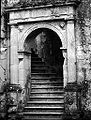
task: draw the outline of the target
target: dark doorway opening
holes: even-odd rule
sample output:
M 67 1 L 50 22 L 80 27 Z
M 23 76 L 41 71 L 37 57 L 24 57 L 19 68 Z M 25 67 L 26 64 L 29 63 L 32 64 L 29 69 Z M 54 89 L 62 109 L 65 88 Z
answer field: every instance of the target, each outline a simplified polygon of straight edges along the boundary
M 25 46 L 25 50 L 31 51 L 32 48 L 34 50 L 36 54 L 38 54 L 39 57 L 42 58 L 42 59 L 45 63 L 49 65 L 56 71 L 57 75 L 63 77 L 63 64 L 64 60 L 62 52 L 60 49 L 61 46 L 62 48 L 62 43 L 58 35 L 53 30 L 45 28 L 42 28 L 38 29 L 32 32 L 27 38 L 24 45 L 25 45 L 24 48 Z

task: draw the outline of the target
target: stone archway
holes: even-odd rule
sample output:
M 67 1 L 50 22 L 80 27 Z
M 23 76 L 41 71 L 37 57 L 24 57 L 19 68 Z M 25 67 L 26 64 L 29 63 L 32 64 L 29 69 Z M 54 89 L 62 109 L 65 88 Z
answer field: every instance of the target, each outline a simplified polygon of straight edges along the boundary
M 32 101 L 31 106 L 33 106 L 34 110 L 29 110 L 30 114 L 31 112 L 31 111 L 35 113 L 35 118 L 36 117 L 46 118 L 44 112 L 47 113 L 49 112 L 48 118 L 53 118 L 53 117 L 51 112 L 55 113 L 55 118 L 61 117 L 60 115 L 63 114 L 64 110 L 64 93 L 63 86 L 64 88 L 63 77 L 63 66 L 64 60 L 62 50 L 60 50 L 60 47 L 62 47 L 62 43 L 59 37 L 55 32 L 50 29 L 46 28 L 40 28 L 33 31 L 33 32 L 28 35 L 24 43 L 24 60 L 23 60 L 25 72 L 25 83 L 27 83 L 27 87 L 26 89 L 30 86 L 29 90 L 30 92 L 28 95 L 28 91 L 27 89 L 26 91 L 27 96 L 31 99 L 27 99 L 26 102 L 28 103 Z M 55 102 L 58 103 L 56 102 L 60 103 L 59 108 L 56 104 L 55 106 Z M 38 103 L 39 107 L 37 106 L 36 108 L 36 100 Z M 29 65 L 29 61 L 31 65 L 32 66 L 27 66 L 25 65 Z M 27 76 L 30 76 L 29 80 L 28 80 Z M 40 113 L 40 111 L 42 115 L 36 115 Z M 34 115 L 31 115 L 32 119 L 34 116 Z M 59 116 L 57 112 L 58 110 L 59 114 L 60 114 Z M 29 107 L 28 105 L 25 106 Z M 30 54 L 30 55 L 28 54 L 29 52 Z M 51 102 L 52 104 L 52 105 L 50 104 Z M 46 103 L 47 107 L 45 105 Z M 42 103 L 42 108 L 41 106 Z M 35 112 L 34 111 L 35 109 Z M 43 115 L 44 114 L 44 117 Z
M 24 43 L 28 35 L 32 33 L 34 31 L 40 28 L 46 28 L 52 30 L 58 35 L 62 42 L 62 45 L 64 49 L 67 49 L 66 38 L 67 37 L 63 35 L 61 31 L 62 31 L 60 27 L 58 26 L 55 27 L 55 23 L 54 25 L 47 23 L 41 24 L 43 23 L 38 23 L 40 24 L 36 24 L 27 28 L 26 32 L 25 30 L 21 37 L 19 41 L 19 50 L 24 50 Z
M 27 39 L 31 34 L 39 29 L 49 29 L 53 31 L 53 33 L 56 33 L 62 43 L 62 45 L 60 48 L 60 49 L 64 58 L 63 71 L 64 85 L 64 89 L 68 83 L 72 83 L 76 82 L 76 51 L 75 30 L 75 10 L 76 10 L 74 6 L 75 6 L 75 2 L 72 2 L 70 5 L 69 2 L 66 6 L 62 4 L 61 6 L 57 5 L 58 6 L 50 6 L 52 7 L 46 6 L 45 8 L 43 7 L 38 7 L 36 10 L 35 6 L 32 10 L 31 8 L 23 9 L 22 8 L 18 9 L 9 10 L 10 14 L 9 22 L 11 31 L 10 32 L 10 44 L 9 42 L 10 48 L 10 75 L 11 81 L 9 81 L 13 84 L 20 84 L 25 91 L 25 96 L 22 97 L 25 99 L 26 99 L 27 89 L 28 91 L 27 87 L 30 86 L 29 82 L 27 81 L 27 77 L 30 72 L 31 74 L 31 52 L 29 49 L 25 49 L 25 43 Z M 26 86 L 26 91 L 25 89 Z M 46 11 L 45 9 L 46 7 Z
M 28 70 L 29 70 L 31 71 L 29 67 L 30 65 L 31 67 L 31 64 L 29 65 L 30 60 L 29 59 L 31 59 L 31 54 L 30 48 L 26 47 L 25 48 L 25 43 L 26 43 L 30 40 L 28 40 L 30 36 L 32 40 L 33 38 L 34 40 L 34 36 L 35 36 L 39 33 L 44 29 L 48 30 L 56 34 L 56 35 L 59 40 L 61 45 L 60 44 L 59 49 L 61 56 L 65 57 L 64 58 L 64 64 L 61 62 L 63 65 L 62 64 L 63 69 L 62 67 L 63 76 L 64 86 L 66 85 L 67 79 L 67 69 L 66 64 L 67 66 L 67 61 L 66 57 L 67 59 L 67 55 L 66 40 L 65 41 L 64 37 L 60 31 L 59 29 L 61 28 L 59 26 L 58 28 L 52 25 L 48 24 L 39 24 L 37 25 L 36 25 L 32 28 L 27 29 L 21 38 L 22 38 L 19 43 L 19 50 L 18 54 L 19 53 L 18 55 L 22 54 L 24 59 L 22 59 L 22 64 L 23 65 L 19 64 L 20 67 L 20 65 L 23 66 L 23 72 L 26 71 L 26 72 L 27 73 L 24 77 L 24 80 L 21 80 L 21 78 L 19 78 L 19 81 L 26 81 L 25 78 L 26 80 L 26 75 L 28 74 Z M 28 65 L 28 67 L 26 67 L 25 63 L 29 64 Z M 28 53 L 30 53 L 30 56 L 29 58 L 29 54 L 27 54 Z M 27 82 L 24 82 L 23 85 L 24 87 L 24 84 Z M 28 45 L 30 44 L 26 44 L 26 46 Z M 25 52 L 23 51 L 27 51 L 26 52 L 26 55 Z M 58 60 L 60 61 L 59 57 Z M 32 42 L 31 45 L 33 45 Z M 27 48 L 29 49 L 24 49 Z M 24 57 L 25 55 L 26 57 Z M 26 59 L 24 58 L 28 58 Z
M 24 75 L 24 71 L 27 71 L 29 68 L 26 67 L 26 65 L 24 65 L 24 61 L 28 63 L 26 64 L 30 64 L 24 59 L 25 53 L 27 54 L 28 52 L 28 58 L 29 56 L 28 50 L 27 53 L 24 51 L 24 43 L 28 35 L 32 33 L 34 31 L 40 28 L 45 28 L 50 29 L 56 33 L 59 37 L 62 42 L 62 47 L 60 48 L 63 52 L 63 55 L 65 59 L 63 67 L 64 84 L 64 86 L 66 86 L 68 82 L 72 83 L 76 81 L 76 63 L 75 46 L 75 36 L 74 21 L 72 20 L 73 21 L 68 21 L 66 25 L 65 29 L 62 29 L 59 25 L 59 24 L 54 25 L 56 24 L 54 22 L 50 24 L 48 23 L 42 23 L 30 24 L 30 27 L 26 25 L 24 26 L 26 26 L 23 31 L 20 31 L 20 38 L 19 35 L 19 31 L 17 27 L 18 26 L 11 26 L 11 83 L 19 83 L 24 89 L 24 87 L 26 80 L 25 81 L 26 75 Z M 26 55 L 26 59 L 28 59 L 27 57 Z M 23 75 L 22 77 L 20 76 Z M 18 42 L 17 40 L 18 38 Z M 21 73 L 20 71 L 21 69 Z M 61 22 L 60 23 L 61 25 Z
M 63 78 L 63 64 L 64 60 L 62 52 L 62 50 L 60 50 L 60 47 L 62 47 L 62 43 L 58 35 L 53 31 L 47 28 L 42 28 L 34 30 L 30 35 L 29 33 L 29 35 L 26 39 L 24 45 L 25 51 L 31 52 L 31 49 L 34 50 L 35 53 L 38 54 L 39 57 L 47 64 L 54 68 L 60 77 L 61 71 L 62 73 L 61 77 L 62 76 Z

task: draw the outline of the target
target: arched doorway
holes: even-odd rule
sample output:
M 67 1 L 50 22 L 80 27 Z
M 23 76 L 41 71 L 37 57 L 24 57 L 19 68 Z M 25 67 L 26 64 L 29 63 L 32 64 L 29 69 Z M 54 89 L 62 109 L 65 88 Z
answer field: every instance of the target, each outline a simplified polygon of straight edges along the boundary
M 40 7 L 36 8 L 34 5 L 32 10 L 29 6 L 26 10 L 21 8 L 20 9 L 9 10 L 10 17 L 9 21 L 10 29 L 10 37 L 9 43 L 10 49 L 10 53 L 8 56 L 10 55 L 9 60 L 10 58 L 10 67 L 9 69 L 11 81 L 12 84 L 20 84 L 22 88 L 21 98 L 24 102 L 26 101 L 27 102 L 27 106 L 25 106 L 25 110 L 27 110 L 23 113 L 30 119 L 34 120 L 38 120 L 38 114 L 40 114 L 42 120 L 46 118 L 50 120 L 49 118 L 59 120 L 62 112 L 63 112 L 64 96 L 63 85 L 64 83 L 64 89 L 67 85 L 68 86 L 68 90 L 70 90 L 69 85 L 68 83 L 72 83 L 76 82 L 76 42 L 75 33 L 74 12 L 75 10 L 73 6 L 75 2 L 73 4 L 73 2 L 70 4 L 65 6 L 65 4 L 61 5 L 54 6 Z M 38 62 L 35 65 L 35 69 L 37 65 L 39 65 L 36 71 L 37 72 L 36 74 L 34 68 L 33 70 L 34 62 Z M 53 70 L 47 69 L 48 70 L 46 73 L 45 69 L 47 65 L 49 67 Z M 29 86 L 30 96 L 27 92 Z M 29 74 L 30 76 L 29 80 L 26 79 Z M 29 100 L 26 100 L 27 95 L 29 96 Z M 32 61 L 36 58 L 36 59 L 40 61 Z M 49 116 L 44 118 L 43 115 L 47 116 Z M 46 66 L 43 66 L 44 63 Z M 40 80 L 37 78 L 41 78 Z M 56 77 L 55 79 L 52 77 Z M 61 85 L 58 83 L 62 83 Z M 36 116 L 36 118 L 32 117 Z M 42 65 L 38 64 L 41 63 Z M 57 76 L 54 75 L 56 74 Z M 58 80 L 59 82 L 56 81 Z
M 53 30 L 46 28 L 40 28 L 35 30 L 30 34 L 29 34 L 25 41 L 24 46 L 25 51 L 30 51 L 31 53 L 31 48 L 37 55 L 38 53 L 38 55 L 45 63 L 49 65 L 53 68 L 54 68 L 58 75 L 59 76 L 63 77 L 63 64 L 64 60 L 62 50 L 60 50 L 60 47 L 62 47 L 62 43 L 58 35 Z
M 62 43 L 59 37 L 53 30 L 46 28 L 40 28 L 35 30 L 30 34 L 28 35 L 25 41 L 24 46 L 25 51 L 31 52 L 31 72 L 29 73 L 31 77 L 30 78 L 31 86 L 30 91 L 29 98 L 27 102 L 28 103 L 25 107 L 24 111 L 24 115 L 29 119 L 29 118 L 37 120 L 38 118 L 43 119 L 61 119 L 64 111 L 64 100 L 63 81 L 63 65 L 64 59 L 61 49 L 60 51 L 60 47 L 62 47 Z

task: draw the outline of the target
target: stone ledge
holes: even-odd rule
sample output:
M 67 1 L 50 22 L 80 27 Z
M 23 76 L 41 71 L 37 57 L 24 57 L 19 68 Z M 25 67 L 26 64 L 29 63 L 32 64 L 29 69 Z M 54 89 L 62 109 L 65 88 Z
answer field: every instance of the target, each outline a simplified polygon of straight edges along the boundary
M 17 52 L 20 54 L 24 53 L 27 54 L 31 54 L 31 52 L 29 51 L 25 51 L 21 50 Z

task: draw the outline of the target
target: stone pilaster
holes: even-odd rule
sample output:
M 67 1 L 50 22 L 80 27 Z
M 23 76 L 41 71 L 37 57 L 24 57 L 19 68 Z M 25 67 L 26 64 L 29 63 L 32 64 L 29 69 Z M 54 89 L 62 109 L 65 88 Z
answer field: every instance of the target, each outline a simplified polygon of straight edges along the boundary
M 25 88 L 25 85 L 27 81 L 27 78 L 29 74 L 31 71 L 31 52 L 23 51 L 18 51 L 19 67 L 19 84 L 23 87 L 21 88 Z
M 10 61 L 11 75 L 11 83 L 14 84 L 18 83 L 18 56 L 17 51 L 18 47 L 17 49 L 18 45 L 18 31 L 17 26 L 11 26 L 11 30 L 10 43 L 10 52 L 11 56 L 10 54 L 10 59 L 11 63 Z
M 68 83 L 72 83 L 76 81 L 76 59 L 75 46 L 75 34 L 74 21 L 68 21 L 67 24 L 67 45 L 68 43 L 67 48 L 67 52 L 68 56 L 67 54 L 68 60 Z
M 67 84 L 67 79 L 68 75 L 67 70 L 67 49 L 64 49 L 62 50 L 64 59 L 63 70 L 64 82 L 64 88 Z

